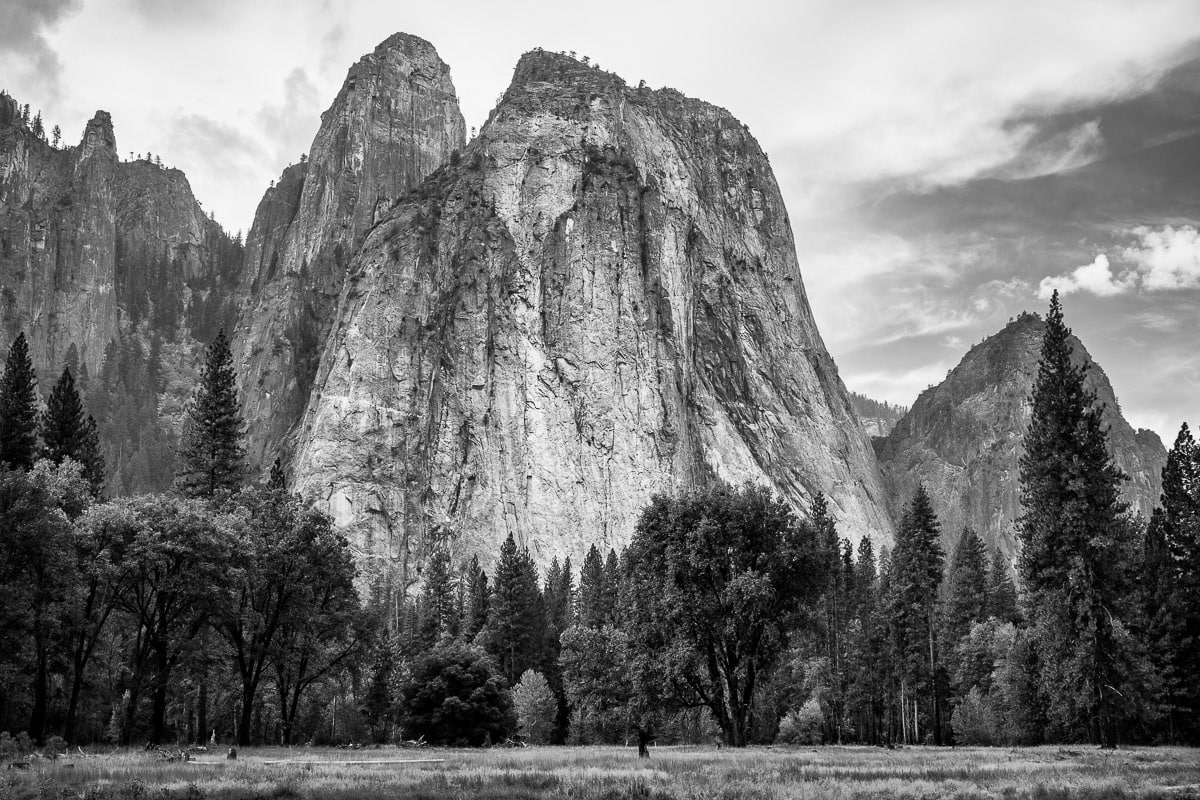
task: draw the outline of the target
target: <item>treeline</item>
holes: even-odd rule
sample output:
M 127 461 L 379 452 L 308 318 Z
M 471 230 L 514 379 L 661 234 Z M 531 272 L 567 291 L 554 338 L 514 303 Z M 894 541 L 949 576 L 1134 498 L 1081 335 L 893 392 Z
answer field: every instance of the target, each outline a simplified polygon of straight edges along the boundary
M 1048 742 L 1200 742 L 1200 451 L 1185 426 L 1169 456 L 1161 506 L 1148 523 L 1129 515 L 1117 492 L 1123 477 L 1109 458 L 1097 400 L 1072 361 L 1057 296 L 1051 304 L 1020 471 L 1023 513 L 1016 575 L 1001 554 L 964 529 L 949 557 L 928 495 L 921 487 L 907 503 L 891 550 L 876 551 L 869 537 L 852 548 L 823 498 L 815 496 L 804 520 L 762 488 L 721 486 L 655 499 L 642 512 L 627 549 L 605 553 L 593 546 L 578 569 L 555 559 L 544 574 L 510 535 L 492 559 L 454 563 L 452 534 L 432 544 L 418 596 L 390 598 L 382 587 L 360 604 L 349 547 L 326 518 L 287 493 L 278 463 L 265 487 L 245 482 L 240 412 L 228 343 L 218 334 L 188 408 L 171 493 L 104 502 L 78 462 L 85 451 L 53 446 L 44 414 L 40 435 L 14 390 L 30 374 L 15 343 L 0 390 L 0 729 L 72 741 L 390 742 L 483 745 L 513 738 L 546 743 L 1038 744 Z
M 44 412 L 38 413 L 32 368 L 23 336 L 13 342 L 0 392 L 0 523 L 0 729 L 60 748 L 63 742 L 205 741 L 219 728 L 221 739 L 288 741 L 300 727 L 310 736 L 318 723 L 304 714 L 342 698 L 352 668 L 370 638 L 370 626 L 354 586 L 355 568 L 346 541 L 334 532 L 329 519 L 288 494 L 277 469 L 266 486 L 248 486 L 241 443 L 243 431 L 228 343 L 221 332 L 209 349 L 201 378 L 188 407 L 172 492 L 103 501 L 96 427 L 85 415 L 69 369 L 65 370 Z

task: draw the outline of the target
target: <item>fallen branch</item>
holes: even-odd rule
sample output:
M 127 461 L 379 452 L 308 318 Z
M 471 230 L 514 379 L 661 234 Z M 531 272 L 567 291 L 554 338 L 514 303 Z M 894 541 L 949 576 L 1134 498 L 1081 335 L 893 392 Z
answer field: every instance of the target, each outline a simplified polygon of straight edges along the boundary
M 380 759 L 358 760 L 265 760 L 260 763 L 273 765 L 282 764 L 320 765 L 371 765 L 375 764 L 382 765 L 428 763 L 444 763 L 445 759 L 439 758 L 435 759 Z

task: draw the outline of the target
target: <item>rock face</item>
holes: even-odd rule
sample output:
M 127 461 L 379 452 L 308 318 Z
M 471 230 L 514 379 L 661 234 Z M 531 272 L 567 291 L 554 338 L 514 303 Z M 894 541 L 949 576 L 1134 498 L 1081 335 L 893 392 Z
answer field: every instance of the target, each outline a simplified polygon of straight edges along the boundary
M 906 407 L 892 405 L 888 403 L 878 401 L 852 391 L 849 396 L 851 404 L 865 432 L 872 438 L 887 436 L 908 410 Z
M 881 478 L 871 449 L 810 313 L 782 200 L 767 158 L 747 129 L 726 111 L 667 90 L 630 89 L 618 77 L 540 50 L 520 59 L 512 84 L 476 140 L 384 217 L 352 260 L 298 439 L 294 468 L 297 489 L 329 511 L 357 549 L 364 568 L 409 583 L 431 540 L 449 537 L 457 555 L 492 556 L 510 532 L 543 563 L 553 555 L 580 557 L 589 544 L 620 547 L 629 541 L 640 509 L 654 492 L 696 485 L 713 478 L 764 483 L 801 508 L 819 491 L 828 495 L 845 536 L 892 538 Z
M 10 122 L 0 125 L 0 308 L 4 348 L 23 330 L 28 335 L 35 365 L 59 363 L 72 342 L 76 344 L 82 360 L 93 368 L 98 367 L 106 345 L 117 331 L 115 272 L 116 205 L 114 191 L 118 163 L 110 115 L 99 111 L 87 125 L 80 146 L 61 150 L 50 147 L 20 122 L 15 101 L 5 95 L 0 117 Z
M 943 383 L 922 393 L 911 409 L 887 438 L 875 441 L 880 461 L 893 490 L 897 508 L 911 496 L 918 483 L 925 483 L 941 521 L 945 551 L 950 554 L 964 525 L 974 527 L 991 547 L 998 547 L 1012 561 L 1017 553 L 1015 522 L 1020 513 L 1019 463 L 1030 418 L 1030 399 L 1036 375 L 1045 324 L 1036 314 L 1023 314 L 1001 331 L 970 350 Z M 1110 450 L 1118 466 L 1129 476 L 1122 497 L 1147 518 L 1161 494 L 1161 472 L 1167 452 L 1156 434 L 1145 430 L 1134 431 L 1122 415 L 1110 381 L 1077 339 L 1072 339 L 1076 360 L 1091 363 L 1086 384 L 1104 405 Z
M 247 418 L 255 420 L 248 437 L 249 462 L 269 468 L 304 410 L 349 262 L 368 229 L 404 194 L 464 146 L 464 125 L 448 68 L 428 42 L 406 34 L 395 34 L 354 65 L 335 101 L 325 113 L 305 162 L 288 168 L 260 202 L 247 242 L 246 269 L 241 291 L 249 300 L 243 310 L 234 344 Z
M 121 330 L 148 320 L 160 334 L 173 338 L 178 331 L 199 335 L 220 322 L 240 266 L 241 245 L 228 237 L 200 208 L 183 173 L 161 167 L 147 159 L 119 162 L 110 114 L 100 110 L 87 125 L 78 147 L 53 148 L 22 123 L 14 99 L 0 96 L 0 345 L 5 346 L 23 330 L 30 339 L 32 358 L 43 379 L 55 378 L 72 343 L 91 372 L 98 370 L 108 344 L 119 338 Z

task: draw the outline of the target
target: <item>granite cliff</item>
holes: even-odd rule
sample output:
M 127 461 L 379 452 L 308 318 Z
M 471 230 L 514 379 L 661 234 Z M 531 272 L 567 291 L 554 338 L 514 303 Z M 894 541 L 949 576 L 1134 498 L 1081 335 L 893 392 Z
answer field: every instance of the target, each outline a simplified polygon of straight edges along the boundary
M 972 526 L 992 548 L 998 547 L 1012 561 L 1016 553 L 1015 521 L 1020 514 L 1019 461 L 1030 419 L 1029 401 L 1037 371 L 1044 325 L 1036 314 L 1022 314 L 998 333 L 972 348 L 941 384 L 924 391 L 887 438 L 874 440 L 880 462 L 891 487 L 897 508 L 911 496 L 918 483 L 925 483 L 941 521 L 945 551 L 951 554 L 963 526 Z M 1110 450 L 1118 466 L 1129 476 L 1122 495 L 1134 510 L 1148 518 L 1161 493 L 1161 472 L 1167 453 L 1156 433 L 1133 429 L 1122 415 L 1111 382 L 1078 339 L 1073 339 L 1074 354 L 1079 363 L 1089 363 L 1087 384 L 1103 405 Z
M 511 85 L 477 138 L 381 218 L 350 263 L 298 437 L 292 468 L 296 489 L 330 511 L 373 573 L 384 569 L 407 586 L 432 541 L 450 537 L 458 554 L 492 554 L 510 532 L 543 563 L 553 555 L 580 556 L 590 543 L 619 547 L 629 541 L 639 510 L 653 493 L 700 484 L 712 477 L 765 484 L 802 509 L 817 491 L 827 494 L 845 535 L 891 541 L 884 490 L 873 452 L 816 328 L 803 287 L 787 215 L 767 158 L 746 128 L 724 110 L 667 90 L 632 89 L 616 76 L 540 50 L 521 57 Z
M 145 320 L 152 322 L 158 335 L 208 338 L 222 322 L 232 318 L 228 311 L 240 266 L 241 245 L 201 210 L 183 173 L 145 158 L 120 162 L 110 114 L 99 110 L 86 126 L 79 146 L 54 148 L 22 121 L 15 99 L 3 95 L 0 112 L 0 322 L 4 347 L 22 330 L 29 336 L 34 363 L 43 376 L 56 376 L 71 345 L 75 345 L 81 363 L 94 373 L 101 365 L 108 345 Z
M 250 463 L 266 468 L 288 448 L 286 441 L 304 410 L 350 260 L 366 233 L 397 200 L 448 159 L 464 142 L 464 125 L 448 68 L 428 41 L 405 34 L 395 34 L 352 66 L 336 99 L 322 116 L 320 128 L 303 163 L 289 167 L 261 200 L 246 242 L 246 268 L 240 288 L 244 303 L 235 340 L 235 361 L 241 374 L 245 415 L 257 421 L 247 436 Z

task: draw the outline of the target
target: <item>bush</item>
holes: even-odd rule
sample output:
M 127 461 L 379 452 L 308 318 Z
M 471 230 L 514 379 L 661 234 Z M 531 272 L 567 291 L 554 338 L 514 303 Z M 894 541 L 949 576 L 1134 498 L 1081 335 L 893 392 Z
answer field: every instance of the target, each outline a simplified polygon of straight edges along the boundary
M 517 724 L 507 683 L 480 649 L 456 644 L 449 644 L 434 648 L 416 661 L 403 690 L 405 714 L 403 722 L 406 738 L 423 738 L 431 744 L 480 746 L 487 742 L 503 742 L 513 733 Z
M 951 723 L 956 744 L 965 745 L 989 745 L 996 744 L 1000 738 L 995 714 L 993 713 L 990 700 L 981 693 L 978 687 L 972 687 L 967 696 L 957 705 L 952 714 Z
M 812 697 L 797 711 L 792 711 L 787 714 L 780 723 L 777 742 L 785 744 L 812 745 L 822 743 L 822 728 L 824 720 L 824 715 L 819 702 L 816 698 Z
M 527 742 L 535 744 L 548 744 L 555 730 L 558 708 L 557 699 L 543 676 L 532 670 L 526 670 L 512 692 L 513 702 L 519 725 L 520 732 Z

